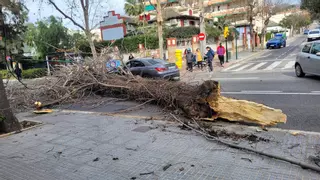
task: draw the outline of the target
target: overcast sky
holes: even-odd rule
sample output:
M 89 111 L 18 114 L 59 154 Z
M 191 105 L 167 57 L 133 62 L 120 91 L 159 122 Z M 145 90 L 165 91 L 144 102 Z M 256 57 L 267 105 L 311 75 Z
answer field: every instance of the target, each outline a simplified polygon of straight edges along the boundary
M 57 12 L 53 6 L 46 3 L 46 0 L 43 0 L 44 2 L 40 4 L 39 2 L 43 1 L 41 0 L 25 0 L 25 4 L 29 10 L 29 22 L 33 23 L 37 21 L 47 17 L 51 15 L 62 17 L 60 13 L 58 11 Z M 104 7 L 99 9 L 100 13 L 98 13 L 103 15 L 97 18 L 102 20 L 102 16 L 103 16 L 107 15 L 107 12 L 111 10 L 115 10 L 116 12 L 117 13 L 124 14 L 124 10 L 123 9 L 125 0 L 103 0 L 103 2 L 107 2 Z M 55 0 L 56 4 L 61 8 L 66 7 L 66 3 L 65 2 L 69 0 Z M 73 29 L 77 29 L 70 21 L 66 20 L 64 20 L 64 24 L 68 27 Z M 92 0 L 95 1 L 100 1 L 98 0 Z M 79 2 L 81 1 L 77 0 L 75 0 Z

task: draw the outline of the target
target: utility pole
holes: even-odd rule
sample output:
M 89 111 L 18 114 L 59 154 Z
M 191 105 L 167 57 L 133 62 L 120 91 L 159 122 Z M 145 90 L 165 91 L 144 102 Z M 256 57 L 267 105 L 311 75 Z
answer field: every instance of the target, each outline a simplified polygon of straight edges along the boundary
M 204 10 L 204 4 L 203 0 L 199 0 L 200 16 L 199 14 L 200 26 L 200 33 L 202 33 L 206 34 L 205 29 L 205 25 Z M 206 43 L 206 39 L 202 41 L 200 41 L 200 51 L 202 55 L 204 54 L 205 50 Z

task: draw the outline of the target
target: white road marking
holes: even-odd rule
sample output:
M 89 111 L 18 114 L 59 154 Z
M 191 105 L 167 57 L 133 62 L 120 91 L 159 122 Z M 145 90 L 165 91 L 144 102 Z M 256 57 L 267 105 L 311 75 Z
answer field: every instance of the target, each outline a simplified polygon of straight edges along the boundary
M 293 67 L 295 63 L 295 61 L 291 61 L 287 63 L 282 69 L 289 69 L 293 68 Z
M 236 64 L 234 65 L 233 65 L 227 68 L 223 69 L 223 71 L 227 71 L 234 68 L 241 66 L 243 64 Z
M 271 70 L 278 66 L 278 65 L 282 63 L 282 61 L 275 61 L 275 62 L 271 64 L 271 65 L 264 69 L 265 70 Z
M 233 70 L 234 71 L 240 71 L 252 65 L 253 65 L 253 63 L 249 63 L 245 65 L 244 65 L 241 67 L 237 69 Z
M 237 95 L 307 95 L 320 96 L 320 91 L 318 92 L 313 91 L 311 92 L 291 92 L 275 91 L 243 91 L 239 92 L 221 92 L 222 94 Z
M 266 62 L 262 62 L 258 64 L 249 69 L 248 71 L 252 71 L 256 70 L 266 64 L 268 63 Z
M 260 78 L 258 77 L 246 77 L 248 78 L 245 77 L 243 78 L 213 78 L 211 79 L 219 81 L 224 80 L 256 80 Z

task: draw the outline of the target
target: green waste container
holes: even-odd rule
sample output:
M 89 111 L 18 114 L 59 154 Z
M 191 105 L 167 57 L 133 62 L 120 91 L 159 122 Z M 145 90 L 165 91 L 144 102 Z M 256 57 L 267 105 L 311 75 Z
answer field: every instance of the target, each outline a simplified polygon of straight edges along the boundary
M 229 50 L 227 53 L 228 60 L 232 59 L 231 58 L 231 52 Z

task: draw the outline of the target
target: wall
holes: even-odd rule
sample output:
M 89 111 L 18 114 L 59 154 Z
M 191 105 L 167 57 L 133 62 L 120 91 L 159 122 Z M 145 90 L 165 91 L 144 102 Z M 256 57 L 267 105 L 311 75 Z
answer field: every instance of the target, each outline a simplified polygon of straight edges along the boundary
M 114 40 L 123 38 L 126 34 L 127 32 L 126 27 L 124 23 L 124 18 L 117 14 L 113 11 L 109 11 L 108 14 L 108 16 L 106 16 L 102 19 L 104 20 L 100 22 L 100 30 L 101 32 L 102 40 Z
M 103 40 L 113 40 L 120 39 L 124 37 L 124 34 L 123 27 L 114 27 L 116 28 L 104 29 L 102 30 L 102 34 Z

